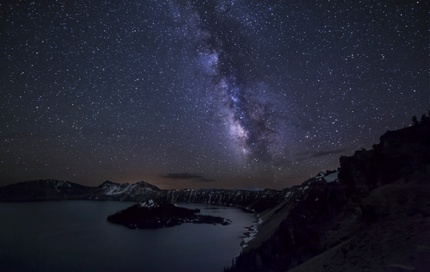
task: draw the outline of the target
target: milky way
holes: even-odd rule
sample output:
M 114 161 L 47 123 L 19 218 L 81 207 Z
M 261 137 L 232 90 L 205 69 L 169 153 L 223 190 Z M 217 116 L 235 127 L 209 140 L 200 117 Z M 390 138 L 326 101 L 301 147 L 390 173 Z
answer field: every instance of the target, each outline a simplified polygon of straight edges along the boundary
M 199 9 L 198 3 L 181 5 L 176 6 L 172 14 L 174 18 L 193 18 L 184 23 L 178 30 L 186 37 L 191 39 L 198 65 L 196 68 L 208 77 L 204 77 L 209 83 L 205 95 L 209 98 L 206 102 L 220 119 L 224 126 L 225 133 L 238 159 L 244 159 L 241 163 L 247 166 L 251 166 L 248 171 L 256 168 L 271 172 L 277 157 L 284 155 L 279 151 L 284 149 L 284 145 L 288 142 L 282 132 L 278 132 L 276 128 L 283 132 L 287 122 L 281 117 L 286 114 L 286 110 L 276 105 L 276 98 L 256 69 L 252 45 L 253 36 L 260 34 L 255 29 L 259 26 L 252 25 L 251 20 L 257 25 L 257 20 L 245 15 L 249 12 L 245 3 L 218 1 Z
M 64 1 L 24 1 L 0 3 L 0 53 L 2 57 L 0 66 L 0 184 L 31 179 L 55 178 L 95 185 L 106 179 L 122 182 L 146 180 L 162 187 L 285 187 L 302 182 L 320 171 L 337 168 L 339 155 L 352 155 L 356 149 L 370 148 L 383 132 L 409 126 L 413 115 L 419 116 L 430 109 L 429 79 L 429 6 L 427 1 L 316 1 L 312 2 L 216 0 L 210 1 Z

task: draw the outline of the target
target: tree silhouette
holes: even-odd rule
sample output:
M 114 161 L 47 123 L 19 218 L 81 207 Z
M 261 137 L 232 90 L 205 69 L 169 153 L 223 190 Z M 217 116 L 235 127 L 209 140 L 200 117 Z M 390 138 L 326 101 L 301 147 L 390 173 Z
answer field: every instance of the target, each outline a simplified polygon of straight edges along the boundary
M 416 116 L 414 115 L 412 118 L 412 124 L 414 125 L 418 125 L 418 121 Z

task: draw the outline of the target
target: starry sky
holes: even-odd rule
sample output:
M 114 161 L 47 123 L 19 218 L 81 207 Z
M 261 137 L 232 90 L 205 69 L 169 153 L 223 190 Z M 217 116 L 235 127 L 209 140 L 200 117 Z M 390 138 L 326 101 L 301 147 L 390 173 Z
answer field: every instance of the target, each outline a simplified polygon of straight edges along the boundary
M 355 1 L 195 0 L 138 0 L 116 1 L 52 0 L 38 1 L 17 0 L 0 2 L 0 185 L 27 180 L 54 178 L 95 186 L 106 180 L 121 182 L 146 181 L 163 188 L 283 188 L 298 184 L 322 170 L 337 169 L 340 155 L 352 155 L 356 149 L 371 148 L 382 133 L 410 125 L 412 115 L 420 116 L 430 109 L 429 76 L 429 2 L 420 0 L 390 1 Z

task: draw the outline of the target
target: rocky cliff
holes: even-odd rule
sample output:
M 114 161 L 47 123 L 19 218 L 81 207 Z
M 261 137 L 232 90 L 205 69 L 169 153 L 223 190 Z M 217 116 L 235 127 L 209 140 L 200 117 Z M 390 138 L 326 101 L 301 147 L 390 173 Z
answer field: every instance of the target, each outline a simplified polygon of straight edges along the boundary
M 170 190 L 166 192 L 166 198 L 173 203 L 177 202 L 190 203 L 202 203 L 214 205 L 228 206 L 232 206 L 253 212 L 260 212 L 273 207 L 285 199 L 285 195 L 284 191 L 267 189 L 263 190 L 232 190 L 210 189 L 200 189 L 198 190 L 186 189 L 184 190 Z
M 225 269 L 225 271 L 293 271 L 430 271 L 430 190 L 430 122 L 426 119 L 419 124 L 396 131 L 388 132 L 380 138 L 380 143 L 374 146 L 372 150 L 362 150 L 349 157 L 340 157 L 340 171 L 318 176 L 291 190 L 287 199 L 273 209 L 265 213 L 266 218 L 260 226 L 258 235 L 235 261 L 232 267 Z

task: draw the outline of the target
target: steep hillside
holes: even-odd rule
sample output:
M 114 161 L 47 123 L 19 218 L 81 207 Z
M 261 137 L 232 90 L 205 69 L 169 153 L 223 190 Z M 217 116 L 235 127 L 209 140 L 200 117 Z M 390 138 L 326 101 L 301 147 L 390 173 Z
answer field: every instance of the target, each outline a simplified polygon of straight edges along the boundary
M 289 197 L 277 207 L 266 213 L 257 236 L 226 271 L 286 271 L 296 267 L 294 271 L 430 271 L 430 199 L 430 123 L 428 118 L 414 126 L 384 134 L 371 151 L 362 150 L 349 157 L 341 157 L 339 173 L 329 173 L 324 177 L 318 176 L 291 190 Z
M 423 171 L 419 171 L 406 182 L 401 179 L 393 183 L 373 189 L 367 197 L 363 198 L 359 206 L 353 211 L 348 213 L 344 212 L 334 220 L 338 223 L 322 237 L 327 249 L 321 254 L 291 270 L 296 272 L 315 271 L 429 271 L 430 265 L 430 186 L 427 175 Z

